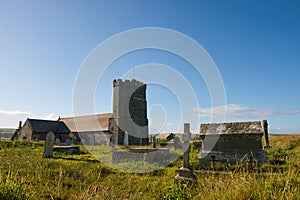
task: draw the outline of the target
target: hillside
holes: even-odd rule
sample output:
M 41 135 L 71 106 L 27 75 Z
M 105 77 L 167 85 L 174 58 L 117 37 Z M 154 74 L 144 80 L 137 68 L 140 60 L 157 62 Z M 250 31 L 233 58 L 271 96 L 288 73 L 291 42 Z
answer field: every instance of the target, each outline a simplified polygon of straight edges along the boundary
M 0 128 L 0 138 L 9 138 L 10 139 L 13 135 L 15 131 L 15 129 L 5 128 Z

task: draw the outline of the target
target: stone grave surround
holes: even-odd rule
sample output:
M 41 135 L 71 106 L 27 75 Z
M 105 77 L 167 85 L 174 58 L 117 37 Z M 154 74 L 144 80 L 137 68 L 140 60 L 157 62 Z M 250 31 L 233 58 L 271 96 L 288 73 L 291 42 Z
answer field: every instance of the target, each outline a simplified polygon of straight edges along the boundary
M 114 163 L 131 162 L 136 162 L 143 161 L 151 163 L 157 162 L 158 163 L 165 162 L 169 157 L 169 148 L 130 148 L 129 151 L 117 150 L 119 151 L 114 151 L 112 156 L 112 160 Z
M 201 129 L 200 136 L 203 141 L 202 148 L 199 161 L 200 165 L 205 166 L 209 166 L 212 162 L 221 163 L 225 163 L 236 164 L 247 159 L 244 158 L 253 158 L 253 161 L 256 161 L 258 165 L 260 165 L 268 160 L 265 152 L 263 149 L 261 140 L 263 135 L 262 127 L 260 121 L 256 122 L 239 122 L 231 123 L 209 124 L 202 124 Z

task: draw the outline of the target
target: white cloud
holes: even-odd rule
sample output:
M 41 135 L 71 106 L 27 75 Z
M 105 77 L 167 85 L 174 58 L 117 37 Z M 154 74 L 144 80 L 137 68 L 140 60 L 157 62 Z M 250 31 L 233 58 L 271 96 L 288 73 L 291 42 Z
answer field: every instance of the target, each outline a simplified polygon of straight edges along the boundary
M 17 111 L 0 110 L 0 127 L 3 128 L 15 128 L 18 126 L 18 122 L 21 121 L 25 122 L 26 118 L 44 119 L 49 120 L 56 120 L 57 118 L 54 113 L 50 113 L 49 115 L 43 116 L 42 117 L 35 114 L 29 111 L 23 111 L 15 110 Z
M 55 115 L 55 113 L 50 113 L 50 114 L 44 117 L 42 117 L 42 119 L 51 120 L 56 120 L 57 118 Z
M 252 108 L 248 106 L 233 104 L 227 104 L 229 105 L 224 105 L 215 107 L 207 108 L 193 108 L 193 110 L 199 113 L 201 117 L 210 117 L 221 118 L 224 114 L 224 110 L 226 113 L 226 117 L 229 118 L 237 118 L 241 119 L 246 118 L 263 118 L 272 116 L 277 115 L 292 115 L 296 114 L 300 112 L 300 110 L 283 111 L 274 109 L 267 110 L 255 108 Z
M 27 111 L 17 111 L 19 110 L 14 111 L 0 110 L 0 115 L 32 115 L 32 113 Z

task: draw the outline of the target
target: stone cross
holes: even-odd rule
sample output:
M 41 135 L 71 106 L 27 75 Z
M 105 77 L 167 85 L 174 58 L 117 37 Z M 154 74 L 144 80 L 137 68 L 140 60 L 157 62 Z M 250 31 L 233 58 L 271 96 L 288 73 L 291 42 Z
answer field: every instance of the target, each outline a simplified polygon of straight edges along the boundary
M 44 149 L 44 153 L 43 157 L 48 158 L 54 157 L 53 156 L 53 148 L 55 137 L 54 133 L 53 132 L 49 132 L 46 137 Z
M 127 147 L 129 146 L 129 142 L 128 133 L 126 130 L 124 138 L 124 146 Z
M 184 135 L 183 133 L 182 138 L 184 142 L 184 168 L 189 168 L 189 154 L 190 142 L 191 136 L 190 129 L 190 125 L 189 123 L 185 123 L 184 126 Z
M 190 185 L 197 180 L 197 177 L 193 174 L 193 170 L 190 168 L 189 163 L 189 151 L 191 135 L 190 130 L 190 125 L 189 123 L 185 123 L 184 126 L 184 133 L 182 134 L 182 138 L 184 142 L 183 144 L 184 152 L 184 156 L 183 154 L 184 160 L 184 166 L 177 170 L 178 172 L 178 173 L 175 177 L 175 179 L 184 179 L 188 180 Z

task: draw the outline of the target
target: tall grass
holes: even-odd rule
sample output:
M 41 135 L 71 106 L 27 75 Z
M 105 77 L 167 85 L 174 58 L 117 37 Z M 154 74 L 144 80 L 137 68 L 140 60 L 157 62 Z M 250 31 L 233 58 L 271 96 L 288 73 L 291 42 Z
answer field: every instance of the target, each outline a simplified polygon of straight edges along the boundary
M 273 148 L 267 151 L 270 160 L 270 164 L 266 164 L 259 168 L 247 168 L 247 166 L 237 166 L 225 173 L 197 173 L 198 181 L 190 186 L 188 182 L 182 181 L 174 181 L 177 169 L 182 166 L 182 159 L 176 161 L 170 166 L 152 172 L 141 174 L 137 174 L 127 173 L 111 168 L 99 161 L 87 152 L 80 155 L 73 155 L 55 154 L 53 159 L 46 159 L 42 158 L 43 152 L 42 144 L 38 143 L 4 141 L 0 141 L 0 199 L 239 199 L 299 199 L 300 193 L 299 163 L 300 159 L 299 150 L 300 146 L 299 142 L 300 136 L 296 137 L 283 136 L 279 137 L 269 138 Z M 199 150 L 191 148 L 191 164 L 193 168 L 197 167 L 198 157 Z M 126 167 L 135 167 L 143 163 L 132 163 Z

